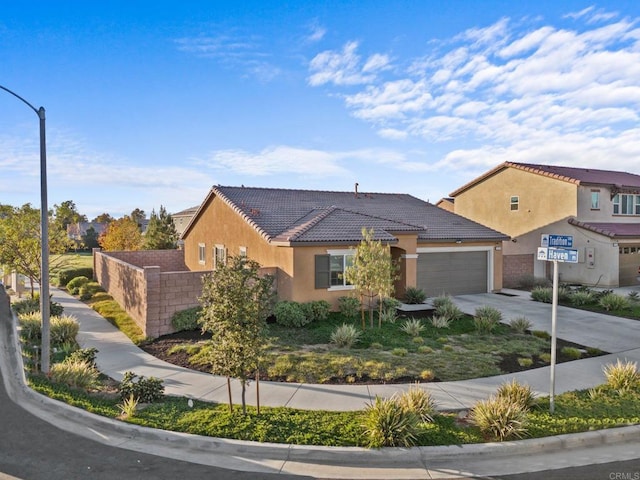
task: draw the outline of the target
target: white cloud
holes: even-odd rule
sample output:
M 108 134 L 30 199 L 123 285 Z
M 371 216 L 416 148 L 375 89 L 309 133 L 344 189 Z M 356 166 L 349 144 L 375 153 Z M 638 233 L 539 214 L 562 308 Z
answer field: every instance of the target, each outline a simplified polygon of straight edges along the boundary
M 361 58 L 356 52 L 358 46 L 358 42 L 348 42 L 340 52 L 328 50 L 318 54 L 311 60 L 309 68 L 311 74 L 308 80 L 310 85 L 314 86 L 318 86 L 330 83 L 340 86 L 345 85 L 351 85 L 366 84 L 374 81 L 376 77 L 375 72 L 386 69 L 390 61 L 386 55 L 378 54 L 372 55 L 364 65 L 362 65 Z
M 280 173 L 307 174 L 318 176 L 329 176 L 345 174 L 346 170 L 339 165 L 339 161 L 345 158 L 345 154 L 309 149 L 305 149 L 287 146 L 272 146 L 255 153 L 242 150 L 222 150 L 214 152 L 202 163 L 216 169 L 222 169 L 243 175 L 258 176 L 272 175 Z
M 403 71 L 398 68 L 378 71 L 375 77 L 359 82 L 335 81 L 331 75 L 311 85 L 331 83 L 353 116 L 371 124 L 382 138 L 389 140 L 406 140 L 412 137 L 443 145 L 464 144 L 468 148 L 452 150 L 443 154 L 441 164 L 451 168 L 458 164 L 492 166 L 506 159 L 536 162 L 589 164 L 600 163 L 610 168 L 612 158 L 630 162 L 629 152 L 640 153 L 640 139 L 634 130 L 640 117 L 640 30 L 636 26 L 640 19 L 629 18 L 617 20 L 618 14 L 590 8 L 565 16 L 573 21 L 569 29 L 535 19 L 512 20 L 504 17 L 488 27 L 470 29 L 448 40 L 429 43 L 421 56 L 403 61 L 408 67 Z M 340 57 L 354 75 L 362 75 L 359 58 L 354 55 L 358 44 L 350 43 Z M 349 84 L 352 88 L 341 92 L 340 87 Z
M 323 27 L 319 25 L 315 24 L 311 26 L 311 33 L 305 38 L 309 42 L 317 42 L 323 39 L 326 34 L 327 30 Z

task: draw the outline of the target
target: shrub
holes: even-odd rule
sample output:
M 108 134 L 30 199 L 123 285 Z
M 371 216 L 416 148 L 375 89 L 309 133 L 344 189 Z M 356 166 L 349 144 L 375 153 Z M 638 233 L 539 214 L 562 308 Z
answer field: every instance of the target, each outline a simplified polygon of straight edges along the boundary
M 475 328 L 478 332 L 487 334 L 492 332 L 500 322 L 502 318 L 502 314 L 498 310 L 493 307 L 487 306 L 477 307 L 475 312 L 474 321 Z
M 424 345 L 419 347 L 418 348 L 418 352 L 422 354 L 428 354 L 433 353 L 434 349 L 428 346 Z
M 503 398 L 509 402 L 519 405 L 524 410 L 529 410 L 536 405 L 537 401 L 529 385 L 524 385 L 519 383 L 514 379 L 513 381 L 502 384 L 497 390 L 496 397 Z
M 412 342 L 413 344 L 420 345 L 424 344 L 425 341 L 423 337 L 418 336 L 412 338 Z
M 574 360 L 580 359 L 582 357 L 582 353 L 578 348 L 570 347 L 564 347 L 561 349 L 561 353 L 563 354 L 567 357 Z
M 607 311 L 616 311 L 628 309 L 630 306 L 628 299 L 624 296 L 613 293 L 608 293 L 599 298 L 598 304 Z
M 120 410 L 120 418 L 126 419 L 134 417 L 136 413 L 139 401 L 135 398 L 132 393 L 128 398 L 122 400 L 122 403 L 117 405 Z
M 414 412 L 403 409 L 397 402 L 392 399 L 383 399 L 376 397 L 374 403 L 367 406 L 364 413 L 364 420 L 363 425 L 364 429 L 365 443 L 368 447 L 376 448 L 383 447 L 409 447 L 415 445 L 417 438 L 420 419 Z
M 432 301 L 434 308 L 438 309 L 440 306 L 445 305 L 453 305 L 453 301 L 449 295 L 442 295 L 435 297 Z
M 79 349 L 72 352 L 70 354 L 65 361 L 74 362 L 79 361 L 87 363 L 97 369 L 96 360 L 96 355 L 98 351 L 96 348 L 92 347 L 91 348 Z
M 305 315 L 307 323 L 310 323 L 316 321 L 323 321 L 327 319 L 330 312 L 331 306 L 328 301 L 322 300 L 307 302 L 301 305 Z
M 550 286 L 550 281 L 545 278 L 535 277 L 530 274 L 524 274 L 517 280 L 518 286 L 522 289 L 527 290 L 531 290 L 536 287 L 539 286 L 547 287 Z
M 540 360 L 541 360 L 546 363 L 550 363 L 551 359 L 551 357 L 550 353 L 541 353 L 539 356 Z
M 63 383 L 72 387 L 87 389 L 95 386 L 98 382 L 99 373 L 90 363 L 80 360 L 72 360 L 59 363 L 55 363 L 51 366 L 49 374 L 52 380 L 57 383 Z
M 534 330 L 530 333 L 534 336 L 538 338 L 540 338 L 544 340 L 548 340 L 552 337 L 551 336 L 548 332 L 541 330 Z
M 546 303 L 552 303 L 553 297 L 553 293 L 552 288 L 548 287 L 543 287 L 539 286 L 534 288 L 531 292 L 531 298 L 535 301 Z
M 394 323 L 398 318 L 398 314 L 397 309 L 401 304 L 399 301 L 393 298 L 387 297 L 382 300 L 382 307 L 380 320 L 384 323 Z
M 452 301 L 448 302 L 445 302 L 437 306 L 435 310 L 435 315 L 440 316 L 446 318 L 450 321 L 454 321 L 458 320 L 462 318 L 464 314 L 460 308 L 455 305 Z
M 355 326 L 346 323 L 336 328 L 332 333 L 331 332 L 330 341 L 337 346 L 343 348 L 350 348 L 359 341 L 362 334 Z
M 16 314 L 17 315 L 28 313 L 39 312 L 40 310 L 40 298 L 38 292 L 32 296 L 26 298 L 12 304 L 12 307 Z M 56 302 L 50 301 L 50 316 L 58 316 L 63 314 L 63 308 L 60 304 Z
M 20 337 L 26 344 L 36 344 L 41 342 L 42 321 L 40 311 L 36 312 L 19 314 L 18 321 L 20 328 Z
M 450 324 L 451 321 L 449 317 L 445 316 L 437 315 L 432 316 L 432 317 L 430 321 L 433 327 L 438 328 L 449 328 Z
M 422 370 L 419 375 L 419 378 L 424 381 L 430 381 L 434 379 L 435 375 L 433 371 L 428 369 L 424 370 Z
M 345 317 L 352 320 L 357 318 L 360 311 L 360 302 L 357 298 L 349 296 L 343 296 L 338 298 L 338 304 L 340 313 Z
M 532 324 L 529 320 L 524 317 L 519 317 L 512 319 L 509 323 L 510 327 L 517 333 L 524 334 L 528 330 L 532 329 Z
M 391 350 L 392 355 L 403 357 L 404 357 L 409 353 L 407 349 L 405 348 L 399 347 L 397 347 Z
M 51 344 L 56 345 L 62 345 L 66 343 L 74 343 L 79 330 L 79 325 L 76 319 L 71 316 L 65 315 L 63 316 L 52 316 L 50 319 L 50 336 Z
M 73 268 L 62 270 L 57 274 L 58 286 L 65 287 L 73 279 L 77 277 L 83 276 L 87 278 L 93 278 L 93 268 L 89 267 L 76 267 L 78 268 Z
M 608 364 L 603 367 L 603 371 L 607 380 L 607 384 L 613 389 L 622 393 L 634 388 L 637 388 L 640 384 L 640 376 L 637 370 L 637 363 L 625 360 L 624 364 L 618 358 L 615 364 Z
M 436 409 L 436 404 L 430 393 L 416 385 L 411 385 L 407 391 L 395 395 L 391 398 L 396 401 L 402 409 L 408 412 L 414 412 L 422 422 L 432 422 Z
M 412 318 L 406 320 L 401 327 L 402 331 L 412 336 L 419 336 L 425 327 L 421 322 L 420 319 Z
M 88 282 L 88 283 L 80 287 L 79 291 L 79 295 L 81 300 L 88 300 L 92 298 L 96 293 L 104 291 L 100 285 L 96 282 Z
M 525 368 L 533 365 L 533 361 L 531 358 L 525 357 L 519 357 L 517 360 L 517 361 L 520 366 Z
M 424 303 L 427 297 L 426 293 L 422 289 L 415 287 L 407 287 L 405 291 L 405 302 L 408 304 L 419 304 Z
M 118 389 L 120 397 L 123 400 L 132 396 L 139 402 L 144 403 L 150 403 L 163 398 L 164 394 L 163 380 L 153 377 L 146 378 L 143 376 L 139 376 L 129 371 L 124 374 Z
M 66 286 L 68 292 L 73 295 L 77 295 L 81 287 L 89 283 L 89 279 L 85 276 L 78 276 L 69 281 Z
M 527 434 L 527 422 L 526 413 L 519 404 L 504 397 L 492 397 L 487 400 L 476 403 L 470 412 L 469 417 L 471 423 L 477 426 L 484 436 L 493 440 L 502 441 L 512 438 L 521 438 Z
M 202 310 L 201 306 L 194 307 L 178 311 L 174 313 L 171 319 L 171 323 L 176 332 L 183 331 L 196 330 L 199 326 L 200 317 Z
M 369 348 L 373 350 L 381 350 L 383 349 L 383 345 L 381 343 L 377 342 L 374 342 L 370 344 Z
M 291 301 L 280 301 L 275 304 L 274 313 L 276 318 L 276 322 L 281 325 L 287 327 L 302 327 L 309 323 L 309 322 L 302 307 L 299 303 Z
M 638 303 L 636 302 L 640 301 L 640 292 L 636 291 L 629 291 L 627 295 L 628 300 L 633 303 Z
M 571 294 L 570 299 L 571 304 L 578 307 L 591 304 L 595 302 L 595 298 L 594 294 L 590 291 L 582 290 L 577 290 Z

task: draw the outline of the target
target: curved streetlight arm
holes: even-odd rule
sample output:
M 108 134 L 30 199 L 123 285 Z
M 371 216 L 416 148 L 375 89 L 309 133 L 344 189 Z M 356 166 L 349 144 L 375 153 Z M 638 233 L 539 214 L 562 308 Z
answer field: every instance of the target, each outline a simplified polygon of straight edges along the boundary
M 19 95 L 0 84 L 0 88 L 17 98 L 34 111 L 39 116 L 40 138 L 40 168 L 41 190 L 41 267 L 40 290 L 40 304 L 42 320 L 41 370 L 45 373 L 49 373 L 50 359 L 50 313 L 49 290 L 49 263 L 48 218 L 47 185 L 46 160 L 45 110 L 42 105 L 38 110 L 31 104 Z

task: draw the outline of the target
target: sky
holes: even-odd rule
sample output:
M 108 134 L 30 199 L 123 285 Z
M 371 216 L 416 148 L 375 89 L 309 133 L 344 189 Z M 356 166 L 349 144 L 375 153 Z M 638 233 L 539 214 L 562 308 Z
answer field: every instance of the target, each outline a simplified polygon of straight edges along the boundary
M 0 1 L 0 83 L 46 113 L 48 207 L 70 200 L 90 220 L 105 211 L 117 219 L 139 207 L 148 214 L 162 206 L 171 214 L 200 204 L 213 185 L 352 191 L 357 181 L 361 192 L 407 193 L 434 203 L 481 174 L 507 161 L 609 169 L 640 173 L 640 5 L 638 1 L 459 0 L 229 1 Z M 0 89 L 0 204 L 41 206 L 38 116 L 20 100 Z

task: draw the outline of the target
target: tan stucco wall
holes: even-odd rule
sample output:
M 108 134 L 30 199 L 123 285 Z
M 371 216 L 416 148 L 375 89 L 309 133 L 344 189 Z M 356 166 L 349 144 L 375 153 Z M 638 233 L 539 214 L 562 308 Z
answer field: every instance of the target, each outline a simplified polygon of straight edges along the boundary
M 205 205 L 200 217 L 184 237 L 185 263 L 190 270 L 211 270 L 213 266 L 213 251 L 215 245 L 223 245 L 227 250 L 227 255 L 237 256 L 240 252 L 240 247 L 246 247 L 247 257 L 258 262 L 263 268 L 279 267 L 276 288 L 280 295 L 287 296 L 291 294 L 293 287 L 291 280 L 293 276 L 293 249 L 289 247 L 280 247 L 269 244 L 264 238 L 235 211 L 218 198 L 212 197 L 209 203 Z M 200 264 L 198 258 L 198 246 L 202 242 L 205 246 L 206 261 L 204 265 Z
M 577 185 L 513 168 L 506 168 L 487 178 L 455 197 L 455 213 L 511 236 L 516 237 L 536 228 L 566 217 L 577 215 Z M 519 208 L 516 212 L 510 209 L 510 200 L 512 196 L 519 196 Z

